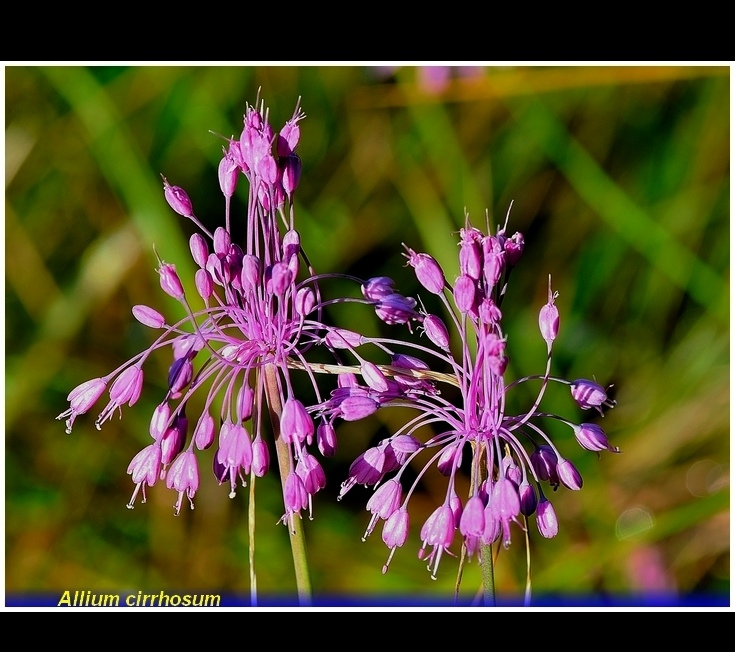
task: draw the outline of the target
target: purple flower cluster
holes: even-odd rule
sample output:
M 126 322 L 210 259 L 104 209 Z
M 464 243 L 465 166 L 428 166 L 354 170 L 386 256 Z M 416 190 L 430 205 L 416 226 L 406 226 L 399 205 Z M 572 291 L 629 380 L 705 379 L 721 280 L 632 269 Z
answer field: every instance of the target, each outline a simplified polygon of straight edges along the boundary
M 247 475 L 263 476 L 270 467 L 270 455 L 262 426 L 270 408 L 279 407 L 278 434 L 288 449 L 288 474 L 284 483 L 285 523 L 311 505 L 311 496 L 325 486 L 325 475 L 316 457 L 306 449 L 316 438 L 321 449 L 334 452 L 335 433 L 323 424 L 319 429 L 293 390 L 291 365 L 308 366 L 303 354 L 321 340 L 323 325 L 316 319 L 306 319 L 310 312 L 320 316 L 320 290 L 310 267 L 299 281 L 305 259 L 294 223 L 293 196 L 300 180 L 301 163 L 296 151 L 300 136 L 299 122 L 305 117 L 299 106 L 279 132 L 274 132 L 262 103 L 260 108 L 247 107 L 241 136 L 228 142 L 218 169 L 220 187 L 225 199 L 225 226 L 209 232 L 196 216 L 188 193 L 163 178 L 165 199 L 176 212 L 194 222 L 201 230 L 190 238 L 190 251 L 197 268 L 194 280 L 201 308 L 192 308 L 174 265 L 161 262 L 158 270 L 163 291 L 183 304 L 188 317 L 171 325 L 156 309 L 141 305 L 133 307 L 133 315 L 140 323 L 162 332 L 150 347 L 107 376 L 84 382 L 69 394 L 70 407 L 57 418 L 65 419 L 68 434 L 78 416 L 88 411 L 109 387 L 109 401 L 96 420 L 98 429 L 126 404 L 131 407 L 139 399 L 143 383 L 143 365 L 153 351 L 168 347 L 173 355 L 168 376 L 168 389 L 149 422 L 152 441 L 133 458 L 127 470 L 136 486 L 128 506 L 132 508 L 139 493 L 144 503 L 146 489 L 162 479 L 179 494 L 174 508 L 178 515 L 185 495 L 192 506 L 200 480 L 196 450 L 205 450 L 217 442 L 212 469 L 219 483 L 229 483 L 232 498 L 239 480 L 245 487 Z M 242 176 L 249 182 L 247 229 L 244 248 L 230 240 L 230 201 Z M 203 409 L 190 426 L 187 406 L 196 392 L 206 392 Z
M 589 451 L 617 451 L 598 424 L 573 422 L 540 409 L 549 382 L 566 383 L 579 407 L 598 411 L 615 406 L 606 389 L 589 379 L 570 381 L 550 376 L 552 347 L 559 330 L 559 314 L 549 276 L 548 301 L 540 310 L 538 325 L 548 348 L 544 373 L 506 382 L 507 339 L 503 330 L 501 306 L 510 273 L 521 257 L 525 243 L 522 234 L 506 235 L 507 224 L 491 236 L 466 223 L 460 231 L 458 274 L 450 284 L 437 260 L 404 245 L 406 258 L 422 287 L 439 299 L 447 319 L 418 308 L 416 299 L 401 294 L 390 277 L 349 278 L 359 284 L 362 297 L 323 299 L 320 283 L 333 275 L 316 275 L 304 254 L 294 220 L 294 196 L 302 167 L 297 152 L 303 115 L 300 105 L 278 133 L 271 126 L 266 108 L 247 106 L 240 138 L 228 140 L 217 172 L 225 204 L 225 225 L 210 232 L 197 217 L 187 192 L 163 179 L 164 197 L 173 210 L 195 223 L 200 231 L 190 238 L 197 306 L 192 305 L 174 265 L 158 260 L 161 290 L 181 303 L 187 316 L 173 324 L 151 306 L 137 305 L 131 309 L 136 320 L 160 333 L 154 343 L 108 375 L 84 382 L 69 393 L 69 408 L 60 414 L 69 434 L 77 417 L 89 411 L 106 391 L 110 398 L 96 420 L 97 428 L 141 397 L 145 363 L 153 352 L 166 348 L 172 353 L 166 392 L 150 418 L 150 443 L 134 456 L 127 469 L 135 486 L 128 508 L 139 498 L 145 503 L 146 489 L 161 480 L 177 493 L 174 512 L 178 514 L 186 496 L 191 506 L 201 481 L 197 453 L 216 445 L 212 472 L 233 498 L 239 482 L 245 487 L 248 476 L 263 477 L 271 467 L 266 420 L 271 419 L 282 477 L 284 512 L 281 521 L 293 528 L 293 518 L 312 508 L 312 496 L 326 486 L 325 472 L 310 446 L 326 457 L 336 453 L 336 422 L 361 420 L 386 407 L 410 407 L 418 413 L 390 437 L 369 448 L 352 463 L 339 498 L 356 485 L 376 487 L 366 506 L 371 515 L 364 536 L 369 536 L 382 520 L 382 539 L 390 550 L 384 573 L 396 550 L 407 542 L 409 530 L 409 502 L 424 474 L 433 468 L 448 479 L 444 500 L 420 527 L 421 556 L 433 575 L 458 536 L 471 556 L 497 540 L 509 547 L 512 524 L 534 516 L 542 537 L 554 537 L 558 530 L 557 517 L 543 487 L 581 489 L 583 480 L 571 461 L 565 458 L 542 427 L 551 418 L 569 426 L 580 445 Z M 377 317 L 389 325 L 406 325 L 411 335 L 415 324 L 432 346 L 407 339 L 373 338 L 322 322 L 323 307 L 336 302 L 359 302 L 372 306 Z M 243 175 L 249 184 L 246 234 L 243 247 L 231 240 L 231 199 Z M 539 383 L 534 402 L 521 413 L 509 413 L 505 404 L 509 391 L 523 383 Z M 298 397 L 291 377 L 295 370 L 308 375 L 315 393 L 311 401 Z M 315 372 L 336 373 L 336 386 L 327 397 L 321 395 Z M 316 346 L 330 353 L 335 364 L 311 362 L 306 354 Z M 470 491 L 464 499 L 455 488 L 460 470 L 470 473 Z M 456 386 L 457 400 L 448 400 L 438 389 L 441 382 Z M 199 412 L 191 424 L 186 410 L 196 393 Z M 402 482 L 410 465 L 421 469 L 409 487 Z M 368 344 L 386 359 L 380 365 L 364 353 Z M 429 425 L 436 434 L 422 441 L 418 432 Z
M 384 390 L 375 385 L 349 397 L 360 396 L 360 408 L 367 414 L 385 406 L 410 406 L 419 413 L 391 437 L 356 458 L 342 487 L 342 495 L 357 484 L 377 487 L 366 506 L 371 515 L 365 537 L 383 520 L 382 538 L 390 551 L 385 573 L 396 549 L 406 543 L 409 532 L 408 503 L 422 476 L 433 466 L 448 479 L 444 500 L 421 526 L 420 535 L 422 546 L 419 552 L 434 578 L 441 559 L 458 535 L 470 556 L 499 539 L 506 548 L 511 544 L 511 522 L 523 527 L 522 518 L 534 516 L 541 536 L 555 537 L 559 522 L 543 487 L 580 490 L 583 478 L 570 460 L 566 459 L 542 427 L 544 420 L 554 419 L 569 426 L 581 446 L 588 450 L 618 452 L 598 425 L 590 423 L 577 424 L 539 409 L 550 381 L 569 385 L 572 397 L 582 409 L 614 407 L 605 389 L 592 380 L 567 381 L 550 375 L 552 344 L 559 331 L 559 314 L 549 277 L 548 301 L 539 312 L 539 329 L 547 345 L 545 373 L 507 383 L 505 376 L 508 360 L 500 306 L 507 288 L 508 275 L 523 253 L 524 240 L 520 232 L 508 237 L 505 226 L 494 235 L 485 234 L 468 223 L 460 230 L 459 273 L 450 285 L 440 265 L 429 255 L 406 248 L 406 257 L 422 287 L 440 299 L 459 343 L 455 354 L 450 347 L 450 330 L 439 316 L 424 312 L 416 317 L 424 334 L 437 349 L 430 350 L 416 343 L 370 340 L 392 353 L 393 385 Z M 460 398 L 452 403 L 438 392 L 434 381 L 442 378 L 419 359 L 389 350 L 387 345 L 409 347 L 425 355 L 430 353 L 449 371 L 442 379 L 457 386 Z M 519 384 L 536 381 L 540 384 L 533 404 L 521 413 L 511 414 L 506 411 L 507 393 Z M 402 484 L 402 477 L 420 454 L 429 457 L 407 490 Z M 466 500 L 460 497 L 455 487 L 461 465 L 470 472 L 470 490 Z M 419 428 L 430 425 L 437 434 L 422 442 L 418 436 Z M 322 408 L 332 415 L 341 403 L 334 397 Z

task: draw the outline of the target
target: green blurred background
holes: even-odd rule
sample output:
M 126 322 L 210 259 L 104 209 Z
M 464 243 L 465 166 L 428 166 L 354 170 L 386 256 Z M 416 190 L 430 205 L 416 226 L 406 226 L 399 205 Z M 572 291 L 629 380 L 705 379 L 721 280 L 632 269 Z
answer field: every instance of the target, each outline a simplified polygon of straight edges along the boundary
M 131 320 L 130 306 L 142 302 L 174 315 L 179 307 L 160 291 L 153 248 L 186 275 L 192 268 L 186 240 L 194 227 L 173 213 L 163 199 L 160 173 L 189 192 L 198 215 L 214 228 L 224 216 L 216 171 L 223 142 L 216 134 L 239 135 L 246 102 L 253 103 L 260 87 L 276 130 L 290 117 L 299 95 L 307 117 L 301 124 L 302 181 L 297 192 L 297 223 L 304 247 L 317 271 L 392 276 L 406 295 L 422 294 L 401 253 L 401 242 L 434 255 L 454 281 L 458 234 L 467 210 L 475 226 L 502 224 L 512 201 L 509 231 L 524 232 L 527 246 L 502 306 L 510 356 L 509 379 L 543 371 L 545 348 L 536 324 L 551 273 L 562 319 L 552 372 L 570 379 L 595 376 L 603 386 L 613 382 L 617 408 L 598 420 L 622 454 L 597 456 L 578 447 L 568 429 L 553 430 L 556 443 L 584 474 L 584 490 L 551 495 L 561 524 L 558 537 L 545 541 L 530 524 L 533 593 L 605 603 L 612 596 L 666 595 L 693 604 L 730 593 L 729 438 L 729 273 L 730 71 L 728 66 L 485 66 L 454 68 L 353 66 L 5 67 L 5 506 L 6 595 L 56 594 L 67 589 L 219 592 L 246 596 L 250 590 L 246 490 L 231 501 L 209 473 L 212 449 L 204 455 L 196 509 L 173 517 L 174 492 L 159 484 L 150 490 L 148 504 L 125 508 L 134 487 L 125 472 L 130 459 L 148 442 L 149 415 L 165 390 L 168 359 L 153 360 L 141 401 L 98 431 L 92 425 L 98 409 L 79 418 L 70 437 L 55 417 L 67 407 L 66 394 L 79 383 L 110 371 L 152 342 L 152 334 Z M 417 558 L 420 524 L 442 500 L 447 480 L 429 472 L 411 503 L 412 535 L 382 576 L 387 551 L 378 531 L 362 543 L 370 491 L 358 486 L 339 504 L 335 498 L 354 456 L 395 429 L 403 415 L 386 409 L 370 420 L 342 425 L 337 456 L 325 463 L 329 485 L 314 498 L 314 521 L 304 521 L 314 594 L 359 602 L 396 596 L 406 600 L 451 599 L 458 559 L 444 556 L 436 582 Z M 289 595 L 295 587 L 279 487 L 275 472 L 256 484 L 255 570 L 261 595 Z M 500 595 L 521 594 L 527 576 L 523 532 L 514 526 L 512 547 L 497 558 L 496 579 Z M 562 387 L 550 389 L 545 407 L 577 421 L 588 420 Z M 332 314 L 343 325 L 383 332 L 369 313 L 343 309 Z M 465 568 L 461 596 L 469 601 L 481 585 L 476 562 Z M 242 180 L 234 211 L 243 216 L 246 183 Z M 353 293 L 356 287 L 333 284 L 333 293 Z

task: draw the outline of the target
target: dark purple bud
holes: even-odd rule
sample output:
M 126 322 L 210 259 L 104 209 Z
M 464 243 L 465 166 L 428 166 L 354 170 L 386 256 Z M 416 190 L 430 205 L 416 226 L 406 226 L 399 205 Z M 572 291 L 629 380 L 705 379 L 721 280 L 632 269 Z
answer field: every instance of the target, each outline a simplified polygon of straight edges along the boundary
M 323 468 L 315 457 L 309 453 L 304 453 L 297 463 L 295 471 L 303 481 L 305 489 L 309 495 L 313 495 L 326 486 L 326 477 Z
M 283 189 L 288 197 L 292 196 L 298 186 L 301 175 L 302 165 L 300 157 L 296 154 L 292 154 L 282 160 L 283 171 L 282 176 L 282 183 Z
M 334 428 L 331 423 L 325 422 L 321 422 L 317 428 L 317 445 L 320 452 L 324 457 L 332 457 L 336 451 L 337 444 L 336 433 Z
M 159 442 L 162 454 L 161 458 L 161 462 L 164 467 L 171 463 L 178 454 L 183 450 L 186 440 L 188 428 L 188 418 L 183 414 L 178 414 L 174 419 L 172 425 L 164 433 Z
M 182 390 L 189 384 L 193 376 L 193 365 L 190 357 L 176 359 L 170 367 L 168 377 L 168 385 L 172 398 L 178 398 L 181 394 Z
M 553 485 L 559 485 L 559 479 L 556 468 L 558 459 L 556 454 L 550 446 L 546 445 L 542 445 L 537 447 L 530 457 L 531 462 L 537 477 L 541 481 L 548 481 Z
M 537 499 L 535 489 L 526 481 L 522 481 L 519 486 L 520 512 L 525 516 L 529 516 L 533 514 L 537 506 Z

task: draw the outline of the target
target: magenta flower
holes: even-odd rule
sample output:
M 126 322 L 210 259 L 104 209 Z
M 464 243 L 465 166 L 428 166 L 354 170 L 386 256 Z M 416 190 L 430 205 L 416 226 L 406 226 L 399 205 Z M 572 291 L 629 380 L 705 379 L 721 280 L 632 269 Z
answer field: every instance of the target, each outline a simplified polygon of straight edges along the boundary
M 504 227 L 491 236 L 467 224 L 460 232 L 459 273 L 451 286 L 435 259 L 406 247 L 407 258 L 422 286 L 442 300 L 448 319 L 447 323 L 437 315 L 422 313 L 413 318 L 434 349 L 414 342 L 363 338 L 353 346 L 373 344 L 388 352 L 393 362 L 387 390 L 371 383 L 333 391 L 331 399 L 320 406 L 321 414 L 335 418 L 360 418 L 364 413 L 341 408 L 348 400 L 373 401 L 363 415 L 391 406 L 411 407 L 419 413 L 396 433 L 356 458 L 342 486 L 341 496 L 358 484 L 377 487 L 367 506 L 372 515 L 364 536 L 371 534 L 379 518 L 384 520 L 383 540 L 391 550 L 386 569 L 396 549 L 406 541 L 408 522 L 407 507 L 420 478 L 433 467 L 448 479 L 445 499 L 420 529 L 422 547 L 419 554 L 435 577 L 442 556 L 450 551 L 457 530 L 470 555 L 499 539 L 505 548 L 511 545 L 514 523 L 523 528 L 523 517 L 535 517 L 542 536 L 551 537 L 559 531 L 556 514 L 542 490 L 542 484 L 579 491 L 584 481 L 573 463 L 563 456 L 544 429 L 544 421 L 557 420 L 571 426 L 580 445 L 590 451 L 616 451 L 596 424 L 577 424 L 540 409 L 545 390 L 552 381 L 570 386 L 574 398 L 582 408 L 614 407 L 614 403 L 598 384 L 579 380 L 573 383 L 550 375 L 553 344 L 559 333 L 559 311 L 549 277 L 547 303 L 540 309 L 538 327 L 547 347 L 544 373 L 508 382 L 505 377 L 509 345 L 502 327 L 501 307 L 510 273 L 523 251 L 524 239 L 518 232 L 508 238 Z M 516 413 L 508 412 L 506 397 L 517 385 L 539 383 L 535 398 L 526 410 Z M 462 502 L 454 485 L 463 459 L 469 458 L 472 471 L 469 496 Z M 391 296 L 392 284 L 382 279 L 373 279 L 362 288 L 365 297 L 379 301 Z M 411 487 L 400 486 L 405 468 L 420 455 L 428 458 Z M 450 382 L 459 388 L 459 402 L 451 403 L 437 391 L 436 380 Z M 388 464 L 386 452 L 398 449 L 397 441 L 407 439 L 413 444 Z M 437 434 L 421 442 L 417 437 L 419 429 L 431 424 Z M 451 370 L 448 376 L 431 372 L 430 359 Z M 454 329 L 461 348 L 454 354 L 450 349 L 450 327 Z
M 281 416 L 274 425 L 281 468 L 286 468 L 283 522 L 293 526 L 293 518 L 312 505 L 312 497 L 326 485 L 324 470 L 308 448 L 315 445 L 323 454 L 332 455 L 337 446 L 331 417 L 321 416 L 316 425 L 308 404 L 325 402 L 312 376 L 314 395 L 306 399 L 295 396 L 291 376 L 295 369 L 309 370 L 306 352 L 319 345 L 334 351 L 335 341 L 323 336 L 337 332 L 321 322 L 322 307 L 342 299 L 323 300 L 319 282 L 328 278 L 314 276 L 303 252 L 295 225 L 294 198 L 302 172 L 297 150 L 300 138 L 300 122 L 305 116 L 299 105 L 279 133 L 272 128 L 265 106 L 247 106 L 240 137 L 228 141 L 216 173 L 225 206 L 223 224 L 212 232 L 201 224 L 188 193 L 163 177 L 163 196 L 173 210 L 199 227 L 189 240 L 191 255 L 197 269 L 194 278 L 195 296 L 189 296 L 174 264 L 159 260 L 158 272 L 161 290 L 181 303 L 188 317 L 172 324 L 154 307 L 134 305 L 133 318 L 158 332 L 154 344 L 107 376 L 84 382 L 68 395 L 69 408 L 60 414 L 69 433 L 77 417 L 87 412 L 109 387 L 109 401 L 95 422 L 98 428 L 126 405 L 134 406 L 143 389 L 143 367 L 152 352 L 167 348 L 171 353 L 166 392 L 151 417 L 150 433 L 154 441 L 135 456 L 128 470 L 136 486 L 129 507 L 133 507 L 137 495 L 162 478 L 178 495 L 174 508 L 178 515 L 185 495 L 192 507 L 199 480 L 197 453 L 217 443 L 211 468 L 219 483 L 228 485 L 230 498 L 235 496 L 238 485 L 245 486 L 250 476 L 261 477 L 269 471 L 271 456 L 262 419 L 269 415 L 268 405 Z M 366 293 L 355 300 L 371 304 L 385 321 L 404 324 L 419 317 L 414 302 L 395 291 L 392 280 L 383 277 L 372 282 L 354 279 Z M 242 247 L 231 239 L 231 199 L 244 177 L 249 187 L 244 241 Z M 375 364 L 361 358 L 361 374 L 371 388 L 385 392 L 390 384 Z M 354 395 L 361 405 L 343 404 L 338 413 L 344 418 L 361 418 L 379 406 L 372 398 Z M 192 419 L 193 431 L 185 412 L 195 393 L 204 395 L 204 410 Z M 349 346 L 359 343 L 359 334 L 347 336 Z

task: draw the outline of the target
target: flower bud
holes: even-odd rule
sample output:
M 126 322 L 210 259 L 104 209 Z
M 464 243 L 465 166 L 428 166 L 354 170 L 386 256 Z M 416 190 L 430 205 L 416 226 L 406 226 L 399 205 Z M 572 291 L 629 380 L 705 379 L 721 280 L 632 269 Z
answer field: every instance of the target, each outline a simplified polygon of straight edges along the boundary
M 186 192 L 181 188 L 177 186 L 171 186 L 164 176 L 161 175 L 164 182 L 164 195 L 166 200 L 173 210 L 184 217 L 191 217 L 194 215 L 191 201 Z

